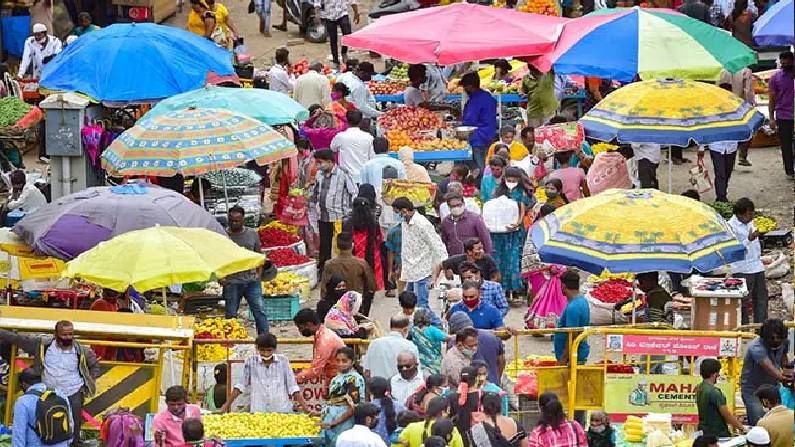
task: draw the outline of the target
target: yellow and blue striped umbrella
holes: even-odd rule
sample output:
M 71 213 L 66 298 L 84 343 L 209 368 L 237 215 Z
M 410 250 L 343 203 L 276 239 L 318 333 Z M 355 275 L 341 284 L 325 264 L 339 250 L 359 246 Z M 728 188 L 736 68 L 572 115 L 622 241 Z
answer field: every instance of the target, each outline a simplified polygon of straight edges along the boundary
M 189 108 L 152 117 L 145 117 L 134 126 L 120 135 L 102 154 L 102 167 L 113 175 L 123 176 L 132 175 L 172 176 L 178 173 L 185 175 L 199 175 L 212 171 L 240 166 L 252 160 L 262 165 L 297 154 L 293 143 L 269 126 L 247 116 L 226 110 L 198 108 Z
M 667 194 L 653 189 L 628 190 L 610 189 L 595 196 L 581 199 L 558 209 L 533 227 L 531 235 L 543 262 L 575 266 L 598 275 L 605 269 L 615 273 L 661 271 L 689 273 L 692 269 L 706 272 L 731 262 L 742 260 L 745 254 L 745 247 L 735 236 L 724 219 L 709 206 L 687 197 Z
M 651 80 L 629 84 L 609 94 L 585 115 L 580 120 L 588 137 L 604 141 L 617 140 L 622 143 L 653 143 L 686 147 L 692 143 L 705 144 L 723 141 L 748 141 L 763 123 L 764 117 L 750 104 L 728 91 L 708 83 L 683 80 Z

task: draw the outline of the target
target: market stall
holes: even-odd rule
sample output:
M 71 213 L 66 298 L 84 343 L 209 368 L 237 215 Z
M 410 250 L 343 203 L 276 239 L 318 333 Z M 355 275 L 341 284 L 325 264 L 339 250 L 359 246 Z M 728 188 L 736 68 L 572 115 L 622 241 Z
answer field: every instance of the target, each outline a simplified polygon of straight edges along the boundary
M 397 151 L 404 146 L 408 146 L 414 149 L 415 153 L 414 157 L 415 161 L 435 161 L 466 160 L 471 159 L 471 149 L 465 139 L 460 137 L 467 137 L 456 130 L 457 126 L 448 114 L 440 112 L 432 112 L 426 109 L 413 107 L 399 107 L 388 111 L 378 118 L 378 125 L 383 130 L 392 150 L 390 156 L 397 157 Z

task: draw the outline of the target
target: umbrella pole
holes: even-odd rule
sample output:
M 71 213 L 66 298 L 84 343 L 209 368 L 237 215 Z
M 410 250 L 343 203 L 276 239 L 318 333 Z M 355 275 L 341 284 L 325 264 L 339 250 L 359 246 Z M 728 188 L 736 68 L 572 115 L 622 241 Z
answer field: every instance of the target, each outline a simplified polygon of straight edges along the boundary
M 167 309 L 167 299 L 166 288 L 165 287 L 161 288 L 161 289 L 163 305 L 164 309 L 168 310 Z
M 669 146 L 668 155 L 668 192 L 670 195 L 672 192 L 672 148 L 673 147 Z
M 224 191 L 224 195 L 226 206 L 227 212 L 229 209 L 229 200 L 227 188 L 227 184 L 225 176 L 225 171 L 221 170 L 223 186 Z
M 199 181 L 199 186 L 200 204 L 202 208 L 205 208 L 205 200 L 203 192 L 203 188 L 201 183 L 202 177 L 201 175 L 198 175 L 194 181 Z

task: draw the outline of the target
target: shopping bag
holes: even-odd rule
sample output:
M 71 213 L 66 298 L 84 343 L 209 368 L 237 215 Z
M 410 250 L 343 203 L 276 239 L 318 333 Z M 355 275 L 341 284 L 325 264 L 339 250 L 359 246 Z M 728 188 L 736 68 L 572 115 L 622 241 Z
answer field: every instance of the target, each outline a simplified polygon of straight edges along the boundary
M 281 214 L 277 215 L 278 220 L 284 223 L 292 225 L 301 226 L 307 225 L 308 221 L 308 208 L 306 198 L 303 196 L 288 196 L 285 201 L 284 205 L 281 210 Z
M 619 152 L 612 151 L 597 154 L 592 165 L 587 174 L 587 182 L 591 195 L 595 195 L 610 188 L 625 189 L 630 188 L 632 184 L 626 160 Z
M 695 167 L 690 169 L 690 184 L 701 194 L 702 194 L 712 189 L 713 185 L 707 171 L 704 167 L 700 166 Z

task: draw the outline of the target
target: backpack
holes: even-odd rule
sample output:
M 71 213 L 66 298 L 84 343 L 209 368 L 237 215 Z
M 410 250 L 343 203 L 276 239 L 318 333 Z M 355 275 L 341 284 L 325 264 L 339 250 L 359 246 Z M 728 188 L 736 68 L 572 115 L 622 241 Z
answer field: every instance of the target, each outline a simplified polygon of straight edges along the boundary
M 73 424 L 70 420 L 70 409 L 68 400 L 58 395 L 52 390 L 48 389 L 43 392 L 32 390 L 26 393 L 37 397 L 35 416 L 35 426 L 30 426 L 39 437 L 43 445 L 54 445 L 72 439 L 74 430 Z
M 101 437 L 106 447 L 144 447 L 143 425 L 140 418 L 131 412 L 125 409 L 117 409 L 107 414 L 104 419 L 101 431 Z

